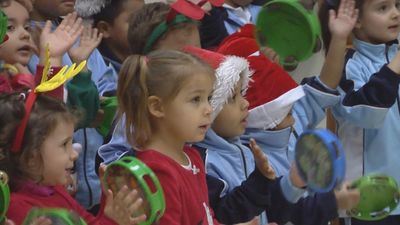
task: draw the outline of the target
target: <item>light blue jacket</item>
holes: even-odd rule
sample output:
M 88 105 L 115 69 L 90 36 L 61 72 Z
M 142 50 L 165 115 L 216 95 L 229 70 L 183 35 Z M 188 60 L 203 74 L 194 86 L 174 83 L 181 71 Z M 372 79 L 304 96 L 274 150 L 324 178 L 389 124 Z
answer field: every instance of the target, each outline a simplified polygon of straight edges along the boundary
M 288 128 L 276 131 L 248 128 L 245 133 L 241 138 L 244 144 L 248 145 L 250 138 L 254 138 L 268 157 L 271 164 L 278 176 L 287 175 L 292 162 L 294 159 L 294 150 L 298 135 L 301 135 L 305 130 L 315 128 L 325 116 L 325 109 L 339 103 L 340 97 L 338 92 L 327 87 L 316 77 L 311 77 L 303 80 L 303 89 L 305 93 L 304 97 L 293 104 L 292 115 L 295 121 L 294 125 Z
M 257 20 L 257 17 L 261 9 L 261 6 L 254 5 L 252 4 L 247 5 L 249 6 L 243 7 L 250 11 L 251 17 L 251 21 L 244 22 L 240 20 L 238 16 L 234 14 L 234 10 L 226 7 L 224 7 L 227 13 L 227 17 L 224 22 L 225 27 L 229 35 L 239 30 L 239 28 L 249 23 L 255 24 Z
M 354 157 L 358 157 L 358 161 L 355 161 L 347 155 L 347 161 L 353 163 L 348 166 L 348 171 L 357 170 L 364 174 L 379 173 L 388 175 L 393 177 L 400 183 L 400 128 L 399 123 L 400 119 L 399 94 L 400 75 L 396 74 L 386 66 L 394 57 L 397 53 L 398 44 L 395 42 L 375 45 L 355 39 L 353 43 L 355 50 L 348 54 L 344 77 L 341 82 L 339 90 L 341 94 L 341 104 L 336 105 L 333 109 L 333 112 L 338 124 L 338 135 L 342 139 L 344 147 Z M 400 214 L 399 207 L 393 214 Z
M 221 194 L 225 194 L 231 191 L 242 183 L 255 168 L 255 161 L 250 149 L 241 143 L 240 138 L 234 138 L 230 140 L 227 140 L 219 136 L 211 129 L 209 129 L 204 140 L 199 143 L 194 144 L 199 147 L 206 149 L 205 165 L 207 174 L 219 178 L 224 181 L 226 192 Z M 305 191 L 297 188 L 292 185 L 288 176 L 284 176 L 281 180 L 281 188 L 284 195 L 287 200 L 293 203 L 297 202 L 301 198 Z M 265 212 L 261 216 L 260 224 L 264 224 L 267 222 Z

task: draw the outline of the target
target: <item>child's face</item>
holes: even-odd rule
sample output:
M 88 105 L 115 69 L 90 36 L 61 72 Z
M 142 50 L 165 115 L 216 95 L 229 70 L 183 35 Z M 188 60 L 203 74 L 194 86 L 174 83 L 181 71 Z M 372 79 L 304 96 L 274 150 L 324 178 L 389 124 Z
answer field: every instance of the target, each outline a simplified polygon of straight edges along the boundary
M 243 97 L 241 87 L 242 89 L 242 78 L 236 86 L 234 92 L 232 96 L 224 106 L 220 113 L 217 116 L 212 125 L 212 129 L 220 136 L 224 138 L 231 138 L 239 136 L 243 134 L 245 130 L 247 124 L 246 120 L 248 116 L 248 112 L 249 102 Z
M 213 90 L 214 78 L 212 74 L 197 73 L 199 74 L 193 74 L 183 85 L 176 97 L 170 102 L 166 104 L 162 122 L 163 122 L 162 126 L 167 130 L 172 139 L 178 140 L 181 142 L 197 142 L 203 140 L 207 131 L 211 124 L 211 115 L 212 109 L 209 100 Z
M 7 34 L 9 38 L 5 43 L 0 46 L 0 59 L 4 60 L 7 63 L 11 64 L 20 63 L 23 65 L 27 65 L 31 57 L 33 44 L 30 33 L 29 32 L 30 28 L 29 23 L 29 16 L 27 11 L 22 5 L 15 1 L 11 1 L 11 3 L 8 7 L 2 8 L 2 9 L 8 18 Z
M 53 132 L 51 132 L 45 140 L 41 148 L 41 153 L 43 164 L 41 173 L 43 180 L 40 182 L 45 185 L 65 185 L 70 177 L 74 162 L 77 158 L 78 154 L 72 147 L 72 140 L 74 129 L 73 124 L 64 120 L 60 119 Z
M 50 20 L 57 19 L 58 17 L 67 15 L 68 13 L 72 13 L 74 10 L 75 0 L 35 0 L 33 7 L 33 14 L 34 20 L 40 20 L 40 21 L 49 19 Z
M 122 12 L 115 19 L 112 24 L 107 25 L 109 29 L 103 37 L 103 39 L 116 56 L 120 58 L 121 62 L 130 55 L 130 49 L 127 37 L 129 25 L 129 21 L 132 14 L 139 10 L 144 4 L 144 0 L 128 0 L 124 2 L 122 8 L 123 8 Z
M 295 120 L 290 112 L 282 121 L 281 123 L 280 123 L 274 128 L 271 130 L 280 130 L 290 127 L 294 124 Z
M 180 51 L 186 46 L 190 46 L 201 47 L 200 40 L 200 38 L 198 28 L 196 24 L 189 23 L 180 28 L 174 28 L 169 30 L 165 37 L 159 40 L 154 48 L 158 50 L 163 49 L 176 50 Z
M 361 12 L 360 17 L 356 25 L 355 34 L 358 39 L 374 44 L 379 44 L 388 42 L 397 39 L 400 31 L 400 4 L 399 0 L 365 0 Z

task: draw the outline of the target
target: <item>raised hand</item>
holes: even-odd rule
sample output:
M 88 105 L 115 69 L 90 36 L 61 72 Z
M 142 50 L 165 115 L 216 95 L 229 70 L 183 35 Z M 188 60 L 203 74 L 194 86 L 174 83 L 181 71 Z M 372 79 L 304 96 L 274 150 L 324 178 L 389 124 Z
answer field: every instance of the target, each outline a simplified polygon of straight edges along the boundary
M 69 50 L 68 52 L 70 57 L 74 63 L 79 63 L 82 61 L 87 60 L 90 55 L 93 51 L 100 43 L 102 39 L 103 35 L 103 34 L 98 32 L 97 28 L 86 27 L 83 31 L 80 38 L 80 43 L 78 47 L 74 47 Z
M 360 193 L 358 189 L 353 189 L 349 187 L 352 185 L 348 182 L 343 182 L 340 187 L 334 191 L 337 203 L 338 210 L 339 209 L 349 210 L 355 207 L 358 203 L 360 199 Z
M 69 50 L 83 31 L 82 20 L 81 18 L 78 18 L 76 12 L 75 12 L 66 16 L 58 27 L 53 31 L 50 30 L 52 25 L 50 21 L 47 21 L 44 27 L 40 36 L 40 43 L 39 47 L 40 55 L 40 59 L 43 60 L 45 59 L 46 49 L 47 45 L 49 45 L 50 51 L 50 60 L 56 60 L 57 64 L 61 64 L 61 60 L 63 55 Z M 58 65 L 53 65 L 56 64 L 52 61 L 52 66 L 60 66 Z M 43 64 L 43 61 L 40 62 Z
M 114 193 L 110 190 L 104 190 L 106 198 L 105 208 L 104 209 L 104 213 L 107 217 L 111 219 L 120 225 L 136 225 L 143 222 L 147 219 L 145 214 L 135 217 L 131 216 L 139 209 L 143 202 L 143 199 L 139 197 L 139 194 L 137 190 L 129 190 L 125 184 L 118 193 L 114 197 Z M 104 177 L 106 166 L 103 164 L 101 164 L 99 170 L 99 177 Z
M 269 163 L 267 156 L 262 152 L 261 148 L 257 145 L 255 140 L 254 139 L 250 139 L 250 148 L 253 154 L 255 160 L 256 166 L 261 173 L 266 177 L 270 179 L 275 179 L 276 177 L 276 175 L 274 170 Z
M 129 190 L 125 184 L 121 189 L 114 198 L 111 190 L 107 190 L 106 195 L 106 203 L 104 211 L 105 215 L 120 225 L 135 225 L 145 221 L 146 219 L 146 215 L 141 215 L 137 217 L 132 216 L 139 208 L 143 204 L 143 199 L 139 197 L 138 190 Z
M 260 50 L 261 53 L 271 61 L 277 64 L 279 64 L 279 60 L 280 60 L 279 56 L 273 49 L 266 47 L 261 47 Z
M 329 10 L 329 28 L 332 34 L 332 37 L 336 37 L 340 38 L 347 39 L 350 34 L 352 31 L 356 23 L 358 16 L 358 9 L 355 8 L 355 0 L 341 0 L 337 14 L 334 10 Z

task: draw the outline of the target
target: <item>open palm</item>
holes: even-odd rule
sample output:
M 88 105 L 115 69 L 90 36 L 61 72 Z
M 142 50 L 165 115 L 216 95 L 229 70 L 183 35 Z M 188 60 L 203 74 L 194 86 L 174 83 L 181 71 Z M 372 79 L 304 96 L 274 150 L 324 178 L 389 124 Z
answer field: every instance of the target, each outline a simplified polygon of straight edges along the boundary
M 71 48 L 68 52 L 70 57 L 74 63 L 79 63 L 84 60 L 87 60 L 90 55 L 93 51 L 100 43 L 102 39 L 103 35 L 104 34 L 97 32 L 99 31 L 95 28 L 88 27 L 84 29 L 80 38 L 80 42 L 78 47 Z
M 51 29 L 51 22 L 47 21 L 43 30 L 40 37 L 40 52 L 44 53 L 47 46 L 49 44 L 50 52 L 50 57 L 62 57 L 71 47 L 77 39 L 82 32 L 83 28 L 82 23 L 82 19 L 77 17 L 77 13 L 73 13 L 67 15 L 63 20 L 59 26 L 52 32 Z
M 356 23 L 358 16 L 358 9 L 355 8 L 355 1 L 353 0 L 342 0 L 339 7 L 337 14 L 336 14 L 334 10 L 330 10 L 329 13 L 329 28 L 332 34 L 332 36 L 337 36 L 337 37 L 346 39 L 352 31 Z

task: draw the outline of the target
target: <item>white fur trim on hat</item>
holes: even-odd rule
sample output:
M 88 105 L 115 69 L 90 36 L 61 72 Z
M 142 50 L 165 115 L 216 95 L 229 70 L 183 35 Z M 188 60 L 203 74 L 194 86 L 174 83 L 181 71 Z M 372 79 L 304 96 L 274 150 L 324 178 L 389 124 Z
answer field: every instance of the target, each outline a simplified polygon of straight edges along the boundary
M 216 80 L 213 95 L 211 99 L 211 105 L 213 109 L 212 118 L 214 120 L 224 106 L 224 105 L 233 94 L 236 85 L 239 81 L 242 74 L 243 78 L 242 89 L 246 90 L 252 73 L 249 68 L 249 63 L 245 58 L 234 56 L 226 56 L 223 62 L 221 62 L 216 70 Z
M 109 4 L 111 0 L 76 0 L 75 6 L 75 10 L 80 17 L 87 18 L 92 16 L 98 13 L 104 8 L 106 4 Z
M 262 129 L 266 130 L 274 128 L 281 123 L 286 116 L 291 112 L 293 104 L 304 96 L 305 94 L 302 86 L 301 85 L 289 91 L 275 99 L 262 105 L 257 106 L 249 111 L 249 115 L 247 119 L 247 127 L 250 128 Z

